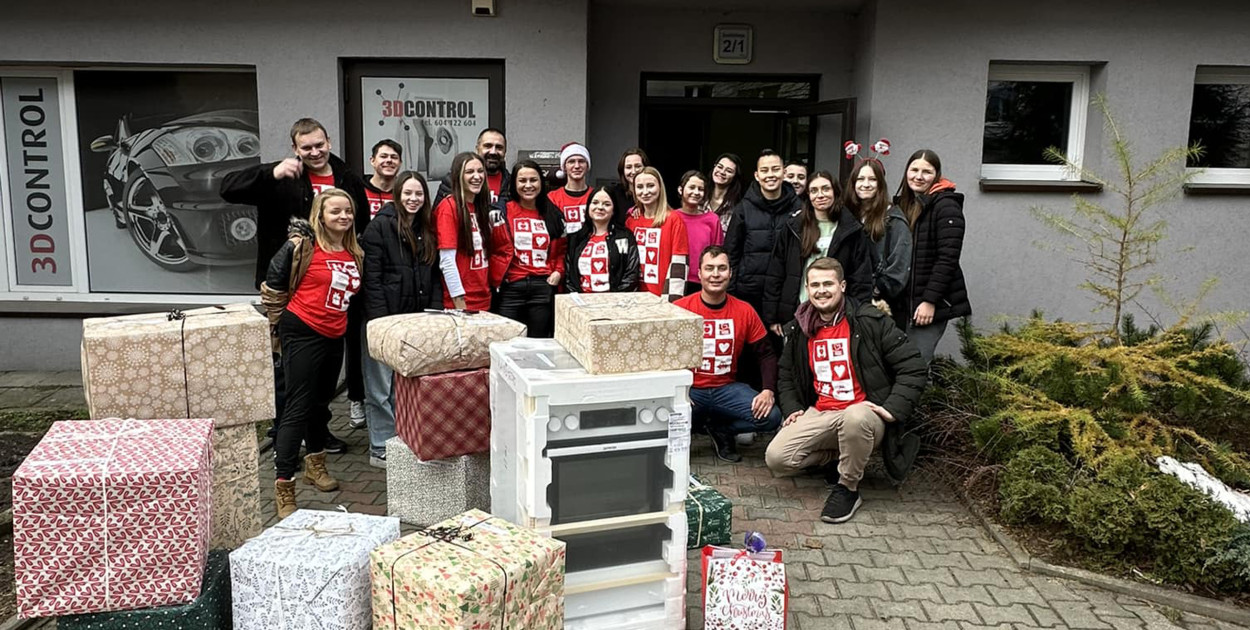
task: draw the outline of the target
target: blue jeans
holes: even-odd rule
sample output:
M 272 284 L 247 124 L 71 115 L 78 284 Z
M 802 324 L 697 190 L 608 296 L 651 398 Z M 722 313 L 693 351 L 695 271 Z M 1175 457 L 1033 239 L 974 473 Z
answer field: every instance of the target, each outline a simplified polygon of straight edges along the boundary
M 394 412 L 395 405 L 393 371 L 387 366 L 369 355 L 367 339 L 362 324 L 361 347 L 362 370 L 365 394 L 364 396 L 365 412 L 369 435 L 371 455 L 385 456 L 386 449 L 385 442 L 396 435 L 396 422 Z
M 764 418 L 758 420 L 752 415 L 751 402 L 759 393 L 745 383 L 735 382 L 720 387 L 710 388 L 693 388 L 689 390 L 693 410 L 692 414 L 695 423 L 704 422 L 709 430 L 729 435 L 744 433 L 774 431 L 782 421 L 780 407 L 775 403 Z

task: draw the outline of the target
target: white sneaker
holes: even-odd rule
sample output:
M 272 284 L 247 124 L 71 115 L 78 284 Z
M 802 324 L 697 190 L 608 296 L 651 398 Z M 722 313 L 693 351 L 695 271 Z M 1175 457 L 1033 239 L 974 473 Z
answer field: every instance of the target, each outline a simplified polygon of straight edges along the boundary
M 386 463 L 386 458 L 385 454 L 379 455 L 371 453 L 370 458 L 370 465 L 376 468 L 385 469 L 387 468 Z
M 741 433 L 735 435 L 735 440 L 738 445 L 747 446 L 752 445 L 755 440 L 755 433 Z
M 366 419 L 363 401 L 350 401 L 349 427 L 352 429 L 358 429 L 366 426 Z

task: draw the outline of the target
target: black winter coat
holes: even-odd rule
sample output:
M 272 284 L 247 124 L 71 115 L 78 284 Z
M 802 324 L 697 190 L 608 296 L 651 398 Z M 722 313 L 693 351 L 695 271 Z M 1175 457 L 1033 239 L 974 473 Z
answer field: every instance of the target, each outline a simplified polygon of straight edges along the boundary
M 307 170 L 296 178 L 274 179 L 272 171 L 279 162 L 272 162 L 252 168 L 232 172 L 223 177 L 219 193 L 227 202 L 255 206 L 257 210 L 257 259 L 255 271 L 255 281 L 257 289 L 264 279 L 268 264 L 287 238 L 288 223 L 292 216 L 308 220 L 314 195 Z M 344 189 L 352 198 L 356 207 L 355 226 L 357 235 L 363 233 L 370 220 L 369 206 L 362 179 L 339 158 L 331 153 L 329 160 L 337 188 Z
M 800 209 L 802 203 L 789 183 L 783 182 L 781 186 L 781 196 L 776 200 L 765 200 L 757 182 L 752 184 L 742 200 L 733 210 L 724 243 L 733 273 L 728 289 L 731 294 L 747 302 L 762 316 L 764 307 L 764 290 L 777 236 L 790 217 Z
M 608 246 L 610 292 L 631 292 L 637 289 L 640 273 L 639 253 L 633 233 L 622 225 L 609 224 L 606 242 Z M 593 223 L 587 222 L 584 228 L 568 236 L 565 266 L 565 287 L 571 293 L 578 293 L 582 292 L 579 262 L 581 254 L 588 244 L 593 231 Z
M 934 321 L 939 322 L 970 315 L 971 309 L 960 261 L 965 229 L 965 221 L 962 209 L 964 196 L 954 191 L 953 185 L 934 194 L 921 196 L 922 210 L 913 229 L 913 260 L 909 287 L 905 294 L 910 300 L 907 313 L 909 318 L 921 302 L 928 302 L 935 305 Z
M 906 434 L 906 424 L 927 385 L 928 367 L 914 343 L 882 312 L 868 303 L 861 304 L 853 298 L 844 298 L 851 338 L 850 358 L 855 378 L 868 400 L 888 410 L 896 420 L 887 424 L 882 444 L 883 459 L 887 473 L 896 482 L 902 482 L 914 461 L 919 448 L 919 439 L 913 434 Z M 803 330 L 802 315 L 783 328 L 784 346 L 779 364 L 778 401 L 783 419 L 798 411 L 803 411 L 815 405 L 816 397 L 808 347 L 813 331 Z
M 764 287 L 764 309 L 760 316 L 766 325 L 783 324 L 792 320 L 799 304 L 800 288 L 804 281 L 803 272 L 806 259 L 801 253 L 801 230 L 802 214 L 791 218 L 779 234 L 767 276 L 768 280 Z M 846 294 L 864 302 L 871 300 L 872 287 L 871 244 L 857 219 L 845 206 L 839 206 L 840 213 L 828 247 L 824 255 L 834 258 L 842 264 L 846 283 Z
M 365 315 L 366 320 L 397 314 L 420 312 L 429 308 L 441 308 L 442 302 L 441 274 L 437 259 L 430 263 L 425 263 L 415 258 L 409 245 L 400 235 L 394 203 L 387 203 L 376 215 L 360 241 L 365 256 L 363 276 Z M 425 236 L 417 233 L 418 251 Z

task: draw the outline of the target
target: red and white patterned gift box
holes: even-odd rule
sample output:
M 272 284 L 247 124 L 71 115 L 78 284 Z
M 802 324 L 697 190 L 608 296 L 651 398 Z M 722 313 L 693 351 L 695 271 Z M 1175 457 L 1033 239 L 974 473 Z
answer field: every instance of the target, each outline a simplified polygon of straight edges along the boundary
M 189 602 L 199 597 L 209 541 L 212 478 L 211 419 L 137 420 L 57 421 L 13 475 L 13 527 L 18 615 L 24 618 L 145 608 Z
M 397 433 L 421 461 L 430 461 L 485 452 L 490 450 L 490 432 L 489 369 L 480 369 L 414 377 L 395 376 L 395 408 Z

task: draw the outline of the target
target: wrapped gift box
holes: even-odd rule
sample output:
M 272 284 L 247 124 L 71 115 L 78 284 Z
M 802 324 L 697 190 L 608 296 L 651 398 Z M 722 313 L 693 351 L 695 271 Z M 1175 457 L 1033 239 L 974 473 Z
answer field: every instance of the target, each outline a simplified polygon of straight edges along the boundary
M 229 630 L 232 626 L 230 582 L 228 552 L 221 550 L 209 553 L 200 596 L 193 603 L 140 610 L 68 616 L 59 618 L 56 623 L 59 630 Z
M 398 518 L 309 510 L 299 510 L 230 554 L 234 627 L 238 630 L 304 630 L 369 630 L 371 621 L 369 559 L 371 550 L 397 539 L 400 531 Z
M 415 456 L 399 436 L 387 440 L 387 513 L 408 524 L 427 525 L 441 521 L 471 509 L 490 509 L 490 454 L 483 453 L 433 461 L 422 461 Z
M 563 628 L 564 564 L 564 544 L 475 509 L 372 551 L 371 566 L 374 630 L 422 630 L 472 628 L 512 630 L 542 630 Z
M 726 545 L 730 543 L 732 527 L 732 503 L 714 488 L 703 484 L 695 477 L 691 475 L 685 505 L 688 526 L 687 531 L 687 549 L 701 548 L 706 545 Z
M 205 419 L 171 420 L 113 420 L 56 422 L 13 475 L 13 527 L 18 614 L 23 618 L 135 609 L 192 602 L 200 593 L 209 540 L 213 421 Z
M 648 293 L 558 295 L 555 299 L 555 338 L 592 374 L 610 374 L 647 371 L 698 368 L 703 354 L 703 318 L 671 304 L 662 298 Z
M 234 549 L 261 532 L 259 496 L 260 492 L 258 473 L 258 446 L 255 425 L 248 423 L 241 425 L 216 429 L 213 434 L 213 473 L 212 520 L 210 549 Z
M 523 324 L 491 313 L 454 311 L 427 311 L 420 313 L 396 315 L 370 320 L 367 325 L 368 350 L 372 357 L 392 368 L 398 375 L 408 377 L 487 367 L 489 363 L 489 345 L 493 342 L 506 340 L 526 335 L 526 328 Z
M 249 303 L 190 310 L 180 316 L 163 313 L 84 319 L 81 357 L 85 395 L 92 418 L 121 417 L 159 418 L 164 417 L 210 417 L 216 419 L 218 428 L 270 419 L 275 416 L 273 396 L 274 386 L 268 322 Z
M 395 376 L 395 412 L 397 433 L 420 460 L 430 461 L 444 459 L 457 456 L 489 452 L 491 423 L 489 393 L 489 369 L 480 369 L 414 377 Z

